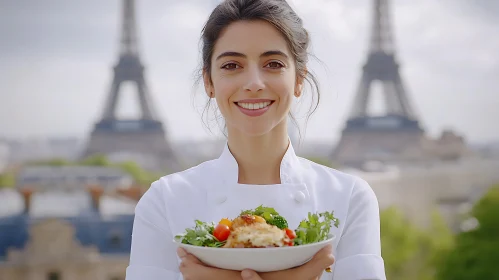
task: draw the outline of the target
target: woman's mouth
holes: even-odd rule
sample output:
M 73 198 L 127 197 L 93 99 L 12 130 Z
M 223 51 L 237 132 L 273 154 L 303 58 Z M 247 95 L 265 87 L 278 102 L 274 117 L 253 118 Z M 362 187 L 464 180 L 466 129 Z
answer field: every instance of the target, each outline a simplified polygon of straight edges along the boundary
M 236 104 L 241 107 L 245 109 L 257 110 L 260 109 L 264 108 L 268 106 L 273 102 L 270 101 L 267 101 L 263 102 L 253 103 L 237 102 Z
M 273 100 L 244 100 L 236 102 L 235 103 L 237 107 L 238 107 L 240 111 L 246 115 L 254 117 L 257 116 L 263 115 L 271 106 L 274 102 Z

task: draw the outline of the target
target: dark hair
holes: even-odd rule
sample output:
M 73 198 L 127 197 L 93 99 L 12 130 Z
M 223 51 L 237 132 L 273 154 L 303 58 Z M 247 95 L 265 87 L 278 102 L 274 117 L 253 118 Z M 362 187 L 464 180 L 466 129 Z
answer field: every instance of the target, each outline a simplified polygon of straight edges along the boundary
M 317 98 L 312 97 L 312 101 L 307 116 L 307 121 L 317 108 L 320 100 L 320 93 L 319 84 L 314 74 L 307 70 L 307 66 L 309 55 L 308 50 L 310 43 L 310 37 L 308 32 L 303 26 L 302 20 L 293 10 L 285 0 L 225 0 L 216 7 L 211 14 L 202 30 L 202 63 L 198 78 L 198 83 L 202 79 L 204 71 L 208 74 L 211 82 L 211 61 L 215 45 L 221 33 L 232 23 L 239 21 L 263 20 L 271 24 L 282 33 L 294 58 L 297 78 L 301 78 L 308 82 L 312 91 L 317 94 Z M 210 98 L 203 111 L 203 116 L 210 109 L 211 100 Z M 290 114 L 292 121 L 298 126 L 296 119 Z M 217 123 L 221 116 L 216 116 Z

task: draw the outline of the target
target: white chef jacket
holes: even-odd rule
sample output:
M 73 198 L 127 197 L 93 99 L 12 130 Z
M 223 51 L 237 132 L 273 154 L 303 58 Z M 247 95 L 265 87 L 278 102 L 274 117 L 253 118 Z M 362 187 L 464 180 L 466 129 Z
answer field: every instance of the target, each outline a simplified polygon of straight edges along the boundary
M 193 227 L 196 219 L 208 222 L 216 222 L 225 217 L 236 217 L 242 210 L 253 209 L 260 205 L 273 207 L 287 219 L 290 228 L 296 228 L 301 220 L 306 218 L 308 212 L 333 211 L 340 222 L 339 227 L 332 227 L 331 232 L 337 236 L 332 247 L 336 260 L 331 273 L 323 273 L 321 280 L 357 280 L 364 279 L 385 280 L 384 262 L 381 256 L 380 239 L 379 210 L 377 198 L 368 183 L 361 179 L 315 163 L 297 156 L 291 144 L 281 162 L 280 175 L 282 184 L 268 185 L 251 185 L 238 183 L 238 164 L 226 145 L 220 157 L 203 163 L 187 170 L 165 176 L 154 182 L 136 205 L 130 261 L 126 271 L 126 280 L 174 280 L 183 279 L 179 269 L 180 261 L 176 254 L 176 247 L 173 242 L 173 237 L 189 228 Z

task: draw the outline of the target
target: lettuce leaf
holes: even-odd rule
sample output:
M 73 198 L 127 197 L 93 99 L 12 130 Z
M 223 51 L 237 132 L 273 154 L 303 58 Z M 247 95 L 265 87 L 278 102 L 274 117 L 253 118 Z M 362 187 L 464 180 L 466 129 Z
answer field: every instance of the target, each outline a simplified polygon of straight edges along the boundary
M 196 246 L 211 247 L 222 247 L 225 243 L 218 240 L 213 235 L 215 224 L 213 223 L 206 223 L 195 219 L 195 227 L 191 229 L 188 228 L 183 234 L 176 235 L 175 238 L 177 241 L 182 243 Z
M 308 213 L 308 218 L 301 221 L 298 227 L 295 231 L 297 236 L 294 240 L 295 246 L 299 246 L 323 241 L 328 239 L 329 234 L 332 226 L 339 227 L 339 220 L 334 217 L 334 211 L 329 212 L 317 213 Z

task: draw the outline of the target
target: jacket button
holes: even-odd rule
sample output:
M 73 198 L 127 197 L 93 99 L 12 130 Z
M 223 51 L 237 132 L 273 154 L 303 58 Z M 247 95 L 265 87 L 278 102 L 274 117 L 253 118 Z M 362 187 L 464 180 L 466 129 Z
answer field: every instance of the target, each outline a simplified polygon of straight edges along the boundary
M 305 194 L 301 191 L 299 191 L 295 193 L 294 197 L 295 201 L 299 203 L 303 202 L 306 198 Z

